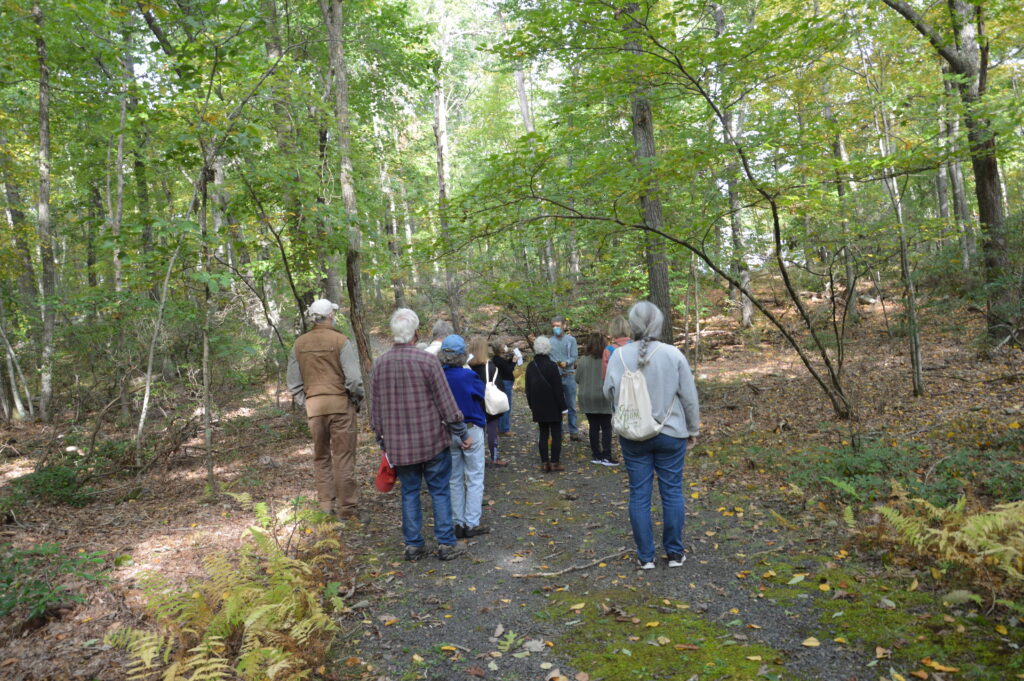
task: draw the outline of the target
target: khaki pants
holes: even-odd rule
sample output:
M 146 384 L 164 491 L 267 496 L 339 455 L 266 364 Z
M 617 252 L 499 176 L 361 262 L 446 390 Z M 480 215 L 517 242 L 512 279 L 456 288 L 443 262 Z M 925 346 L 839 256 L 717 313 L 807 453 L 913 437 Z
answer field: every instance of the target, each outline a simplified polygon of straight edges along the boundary
M 326 512 L 337 511 L 339 515 L 355 513 L 358 502 L 358 487 L 355 477 L 355 465 L 357 436 L 356 425 L 356 411 L 352 409 L 345 413 L 309 417 L 308 421 L 313 440 L 315 483 L 320 509 Z

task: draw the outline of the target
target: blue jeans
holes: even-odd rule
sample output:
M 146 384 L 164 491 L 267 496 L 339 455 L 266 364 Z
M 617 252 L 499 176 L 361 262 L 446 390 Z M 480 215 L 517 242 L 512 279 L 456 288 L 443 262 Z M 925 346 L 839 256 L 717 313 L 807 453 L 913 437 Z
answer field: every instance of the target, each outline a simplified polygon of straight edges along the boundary
M 500 433 L 505 433 L 510 431 L 511 421 L 511 412 L 513 392 L 513 386 L 514 382 L 511 380 L 502 380 L 502 388 L 508 398 L 510 408 L 499 417 L 498 422 L 498 429 Z
M 459 445 L 461 440 L 453 439 L 453 447 L 449 450 L 451 461 L 450 492 L 452 512 L 454 524 L 472 528 L 480 524 L 482 503 L 484 488 L 484 477 L 485 463 L 483 431 L 479 426 L 467 423 L 467 435 L 473 439 L 473 444 L 464 451 Z
M 577 385 L 574 373 L 568 373 L 561 376 L 566 406 L 568 410 L 567 417 L 569 434 L 574 435 L 578 433 L 577 415 L 576 406 Z
M 663 526 L 662 541 L 666 554 L 683 554 L 682 536 L 685 520 L 685 503 L 682 486 L 682 478 L 686 449 L 686 440 L 660 434 L 651 439 L 640 442 L 619 437 L 629 481 L 629 512 L 638 558 L 641 562 L 653 561 L 655 549 L 651 513 L 651 502 L 654 476 L 657 474 L 663 514 Z
M 438 544 L 455 545 L 457 540 L 454 533 L 449 483 L 452 464 L 452 460 L 448 449 L 444 449 L 431 460 L 417 464 L 396 467 L 397 476 L 401 484 L 402 504 L 402 526 L 404 542 L 409 546 L 424 546 L 422 534 L 422 510 L 420 498 L 421 480 L 425 480 L 431 497 L 434 517 L 434 533 Z

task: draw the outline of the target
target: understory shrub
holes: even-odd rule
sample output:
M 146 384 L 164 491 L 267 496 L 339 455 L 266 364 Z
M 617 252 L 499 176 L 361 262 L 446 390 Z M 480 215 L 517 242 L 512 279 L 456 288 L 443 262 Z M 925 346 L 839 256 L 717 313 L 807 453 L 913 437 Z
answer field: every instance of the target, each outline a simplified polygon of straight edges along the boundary
M 99 569 L 103 562 L 103 552 L 91 552 L 66 555 L 59 544 L 47 543 L 36 545 L 26 549 L 17 549 L 10 543 L 0 544 L 0 617 L 5 617 L 14 612 L 29 620 L 40 616 L 53 606 L 68 602 L 83 602 L 84 598 L 67 584 L 69 578 L 77 578 L 92 581 L 106 581 L 105 570 Z
M 846 502 L 855 501 L 869 504 L 888 498 L 892 480 L 896 480 L 913 495 L 939 506 L 951 504 L 967 492 L 989 503 L 1012 502 L 1024 499 L 1024 476 L 1020 475 L 1019 455 L 1012 448 L 979 450 L 961 449 L 942 455 L 924 446 L 906 445 L 892 446 L 879 441 L 867 442 L 859 448 L 848 447 L 813 450 L 785 463 L 793 481 L 800 486 Z

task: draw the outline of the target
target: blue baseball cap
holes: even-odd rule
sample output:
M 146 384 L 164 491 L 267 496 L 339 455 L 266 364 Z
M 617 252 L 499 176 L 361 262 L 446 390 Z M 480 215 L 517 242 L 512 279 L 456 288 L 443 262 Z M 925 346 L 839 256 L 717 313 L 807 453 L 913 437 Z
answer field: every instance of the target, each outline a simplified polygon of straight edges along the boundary
M 441 350 L 446 350 L 458 353 L 462 353 L 466 352 L 467 346 L 465 340 L 460 336 L 456 334 L 451 334 L 444 338 L 441 346 Z

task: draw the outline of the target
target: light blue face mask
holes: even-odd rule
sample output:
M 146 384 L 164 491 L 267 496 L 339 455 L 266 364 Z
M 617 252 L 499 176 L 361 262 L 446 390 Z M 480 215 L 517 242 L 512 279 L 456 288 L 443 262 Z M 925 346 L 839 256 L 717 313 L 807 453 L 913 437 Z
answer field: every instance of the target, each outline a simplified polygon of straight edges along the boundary
M 562 328 L 560 327 L 553 327 L 553 334 L 556 336 L 560 336 L 562 333 Z

